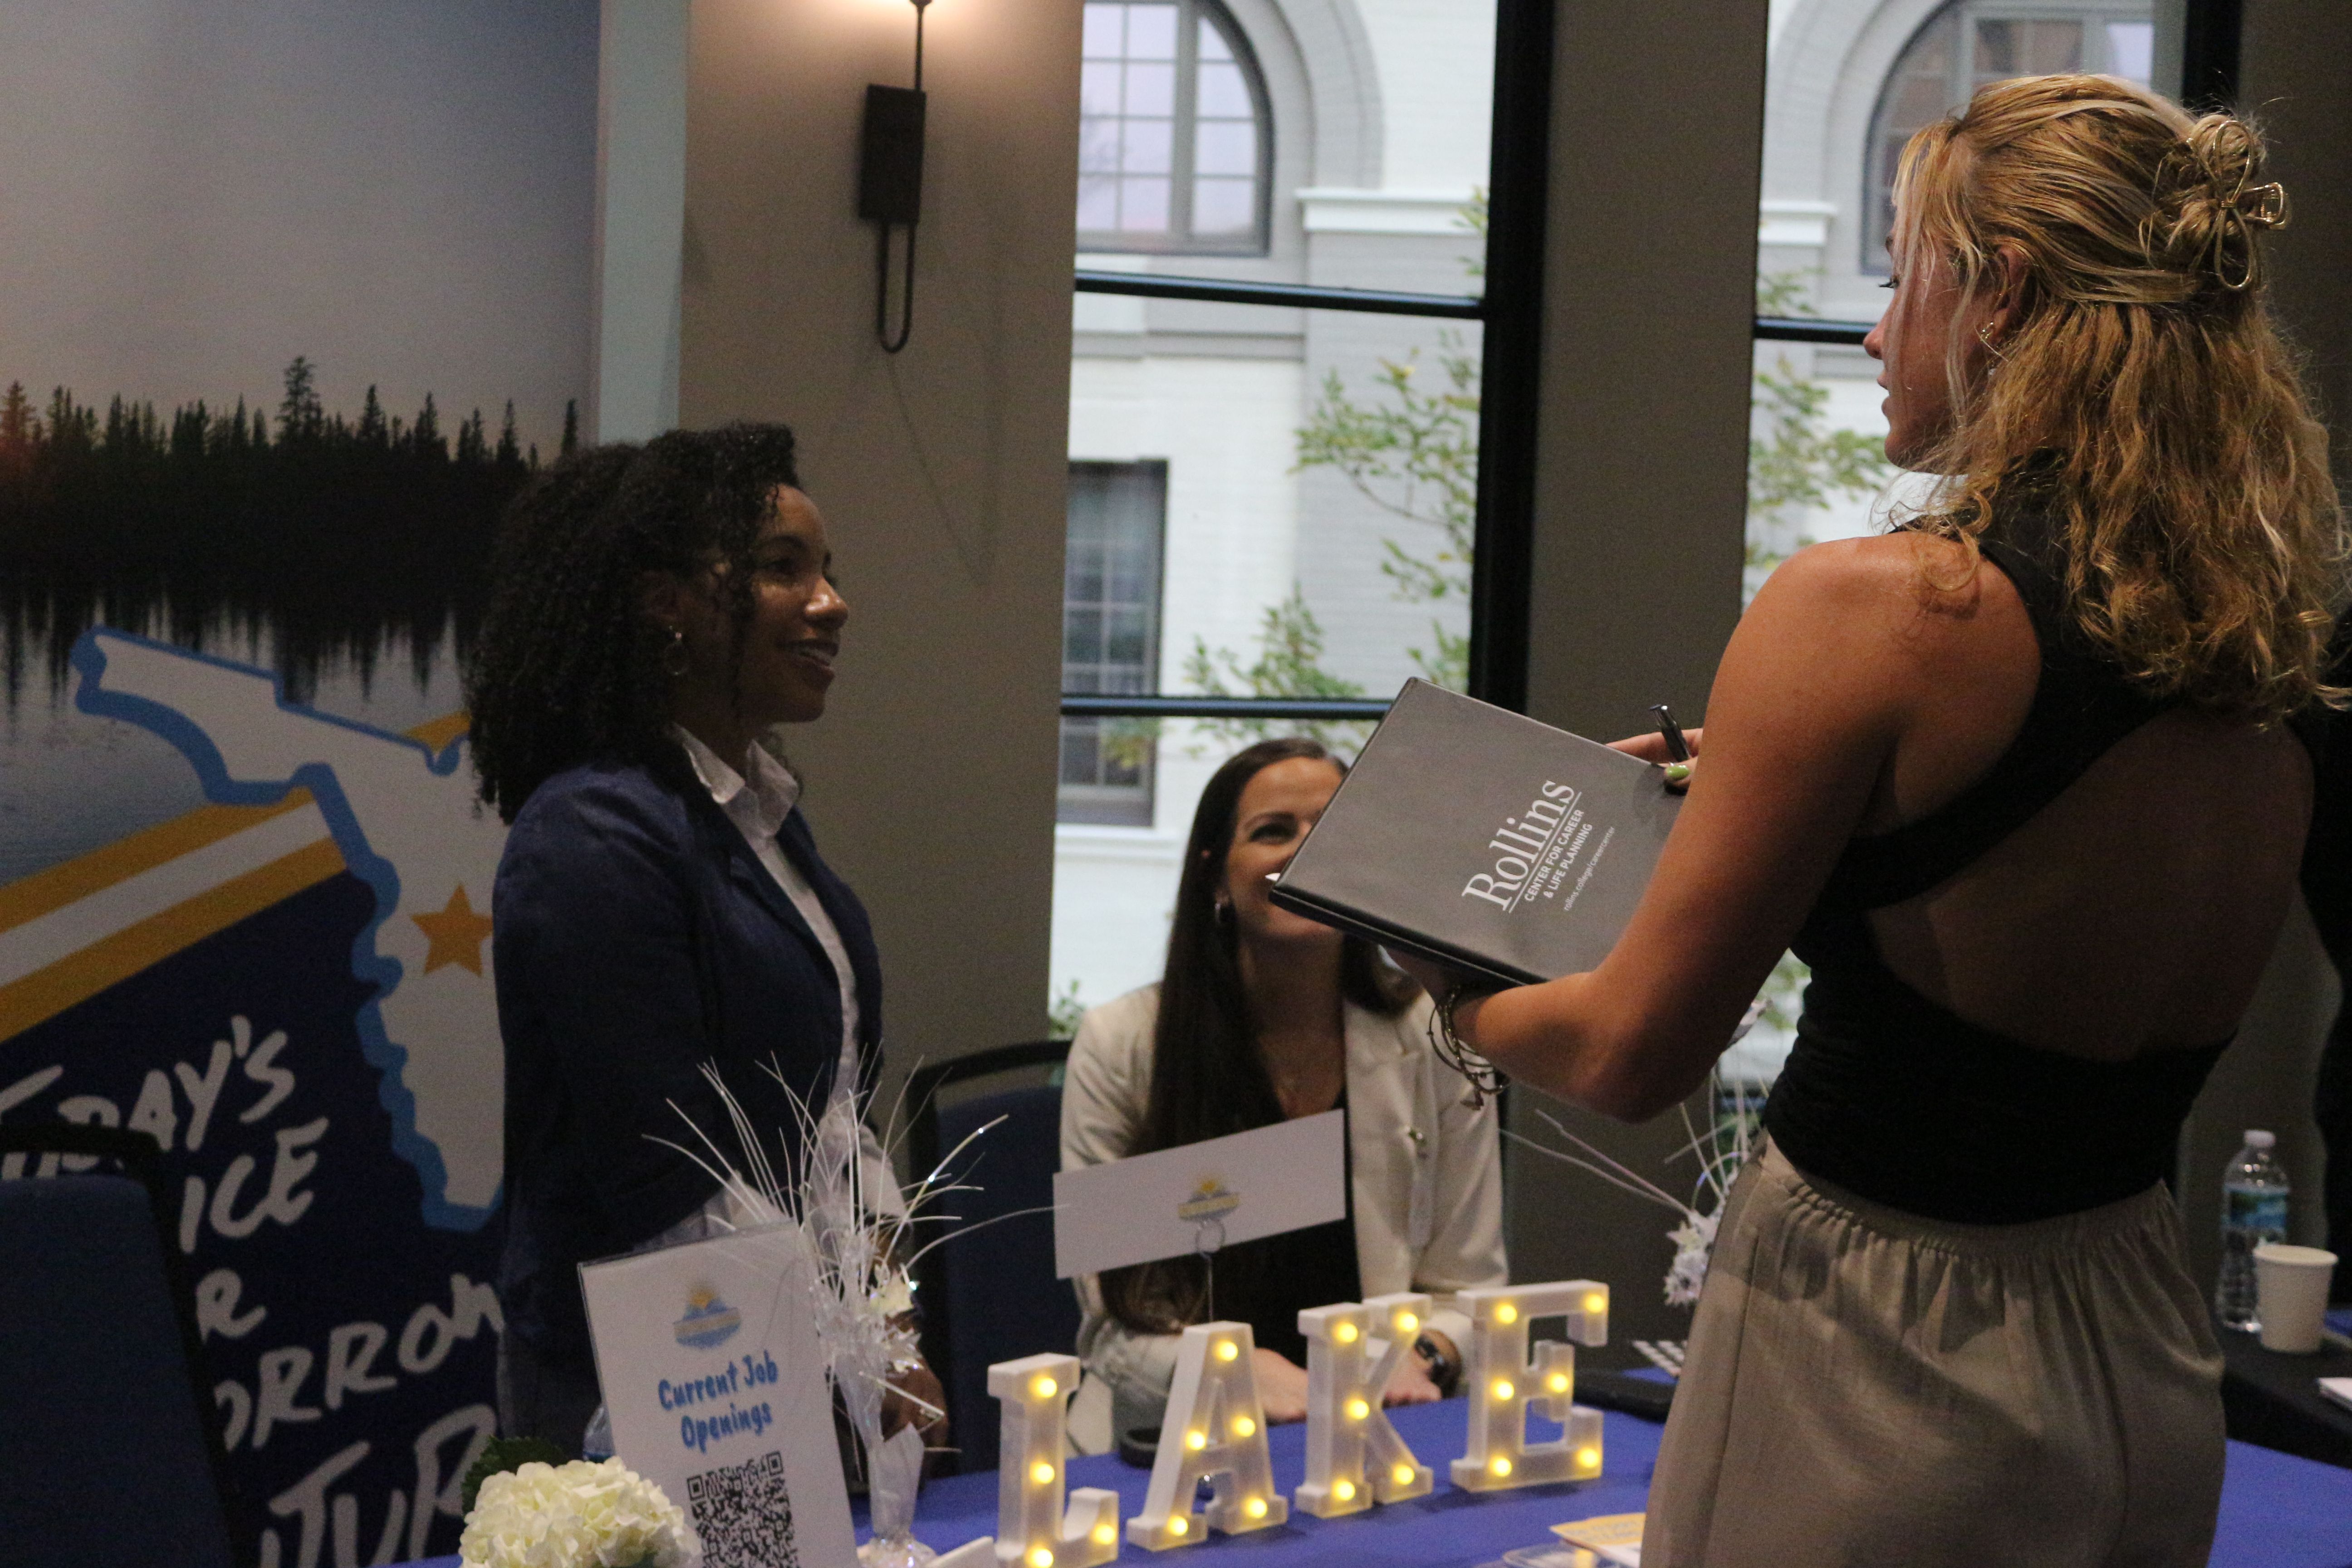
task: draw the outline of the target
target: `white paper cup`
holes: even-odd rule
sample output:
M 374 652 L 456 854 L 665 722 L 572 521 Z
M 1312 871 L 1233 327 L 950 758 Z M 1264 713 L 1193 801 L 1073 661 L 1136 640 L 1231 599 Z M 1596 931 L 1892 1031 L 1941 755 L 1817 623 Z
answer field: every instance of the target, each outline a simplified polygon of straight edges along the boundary
M 2321 1348 L 2325 1312 L 2336 1255 L 2324 1249 L 2277 1243 L 2263 1243 L 2253 1250 L 2262 1345 L 2270 1351 L 2289 1353 L 2314 1353 Z

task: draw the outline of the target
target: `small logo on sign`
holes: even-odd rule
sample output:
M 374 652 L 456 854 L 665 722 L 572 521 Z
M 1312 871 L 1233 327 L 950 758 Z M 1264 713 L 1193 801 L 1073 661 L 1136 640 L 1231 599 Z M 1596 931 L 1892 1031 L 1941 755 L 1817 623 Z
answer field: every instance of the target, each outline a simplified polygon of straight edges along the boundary
M 1195 1223 L 1220 1219 L 1234 1211 L 1241 1202 L 1240 1196 L 1224 1186 L 1221 1177 L 1210 1175 L 1201 1181 L 1192 1196 L 1179 1205 L 1178 1213 L 1181 1219 Z
M 709 1288 L 698 1288 L 688 1294 L 687 1313 L 674 1323 L 676 1339 L 682 1345 L 699 1350 L 714 1349 L 732 1337 L 740 1328 L 740 1312 L 727 1305 Z

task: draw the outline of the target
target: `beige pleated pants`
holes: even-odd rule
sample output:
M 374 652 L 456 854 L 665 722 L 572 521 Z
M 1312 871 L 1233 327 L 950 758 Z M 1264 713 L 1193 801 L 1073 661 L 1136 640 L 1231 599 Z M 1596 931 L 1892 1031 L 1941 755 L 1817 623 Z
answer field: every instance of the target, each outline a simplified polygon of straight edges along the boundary
M 1737 1182 L 1723 1217 L 1653 1484 L 1643 1545 L 1645 1568 L 2188 1568 L 2207 1563 L 2223 1476 L 2221 1363 L 2200 1295 L 2183 1269 L 2178 1212 L 2162 1187 L 2082 1214 L 2014 1226 L 1931 1222 L 1840 1193 L 1805 1177 L 1769 1144 Z

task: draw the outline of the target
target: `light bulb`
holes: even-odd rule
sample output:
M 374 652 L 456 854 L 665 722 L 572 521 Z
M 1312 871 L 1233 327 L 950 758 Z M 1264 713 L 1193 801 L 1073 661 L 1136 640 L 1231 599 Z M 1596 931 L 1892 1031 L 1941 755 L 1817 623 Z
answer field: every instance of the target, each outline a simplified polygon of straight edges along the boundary
M 1184 1517 L 1177 1516 L 1168 1520 L 1166 1527 L 1169 1535 L 1175 1537 L 1181 1537 L 1188 1533 L 1189 1522 Z
M 1605 1310 L 1608 1303 L 1607 1296 L 1600 1292 L 1591 1292 L 1585 1297 L 1583 1302 L 1584 1310 L 1590 1314 L 1598 1314 Z
M 1254 1435 L 1256 1429 L 1255 1422 L 1252 1417 L 1244 1415 L 1235 1417 L 1232 1424 L 1232 1432 L 1238 1437 L 1246 1438 Z
M 1188 1449 L 1198 1451 L 1204 1449 L 1207 1445 L 1207 1438 L 1204 1432 L 1197 1429 L 1186 1433 L 1185 1443 Z
M 1031 1568 L 1051 1568 L 1054 1562 L 1054 1555 L 1050 1549 L 1044 1546 L 1038 1546 L 1031 1550 L 1027 1556 L 1027 1561 Z
M 1369 1417 L 1370 1406 L 1367 1401 L 1360 1397 L 1349 1399 L 1345 1406 L 1345 1413 L 1350 1421 L 1361 1421 Z
M 1420 1321 L 1415 1313 L 1404 1311 L 1397 1314 L 1394 1320 L 1395 1327 L 1401 1334 L 1411 1334 L 1420 1327 Z
M 1332 1336 L 1336 1342 L 1343 1344 L 1354 1342 L 1359 1336 L 1359 1331 L 1354 1323 L 1343 1321 L 1335 1326 Z
M 1417 1473 L 1413 1466 L 1400 1463 L 1392 1469 L 1392 1479 L 1398 1486 L 1407 1486 L 1412 1484 L 1416 1478 Z
M 1268 1511 L 1268 1506 L 1265 1499 L 1258 1497 L 1251 1497 L 1244 1504 L 1244 1511 L 1250 1519 L 1263 1519 Z
M 1356 1489 L 1353 1483 L 1345 1479 L 1340 1479 L 1333 1483 L 1332 1494 L 1336 1500 L 1342 1502 L 1350 1501 L 1356 1494 Z
M 1498 1402 L 1508 1401 L 1514 1396 L 1516 1387 L 1507 1379 L 1496 1379 L 1490 1387 L 1493 1398 Z
M 1516 1321 L 1518 1315 L 1517 1310 L 1513 1303 L 1506 1301 L 1496 1304 L 1494 1310 L 1494 1319 L 1498 1324 L 1508 1325 Z
M 1239 1352 L 1237 1344 L 1231 1340 L 1218 1342 L 1215 1352 L 1220 1361 L 1231 1362 L 1236 1359 Z
M 1118 1537 L 1117 1527 L 1113 1524 L 1106 1523 L 1097 1527 L 1092 1532 L 1091 1539 L 1097 1546 L 1112 1546 L 1116 1544 Z
M 1033 1481 L 1040 1486 L 1049 1483 L 1055 1478 L 1055 1468 L 1049 1462 L 1041 1460 L 1033 1465 L 1030 1472 Z
M 1589 1446 L 1576 1450 L 1576 1460 L 1580 1468 L 1585 1469 L 1594 1469 L 1600 1467 L 1601 1457 L 1599 1447 Z
M 1510 1475 L 1513 1468 L 1511 1460 L 1505 1457 L 1497 1456 L 1489 1461 L 1488 1467 L 1491 1474 L 1497 1478 L 1505 1478 Z
M 1564 1394 L 1570 1391 L 1570 1384 L 1567 1375 L 1556 1373 L 1549 1375 L 1548 1379 L 1548 1387 L 1552 1394 Z
M 1048 1375 L 1040 1374 L 1032 1380 L 1029 1390 L 1034 1399 L 1043 1400 L 1051 1398 L 1058 1393 L 1058 1385 L 1055 1380 Z

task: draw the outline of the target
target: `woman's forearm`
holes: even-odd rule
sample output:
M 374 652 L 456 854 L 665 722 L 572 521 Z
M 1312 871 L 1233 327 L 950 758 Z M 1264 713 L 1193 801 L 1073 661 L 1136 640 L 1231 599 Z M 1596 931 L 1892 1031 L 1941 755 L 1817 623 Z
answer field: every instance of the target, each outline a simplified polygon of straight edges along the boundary
M 1595 972 L 1569 976 L 1541 984 L 1518 987 L 1459 1002 L 1452 1013 L 1457 1035 L 1510 1076 L 1550 1095 L 1620 1120 L 1641 1121 L 1679 1100 L 1696 1082 L 1675 1053 L 1644 1036 L 1643 1010 L 1611 1005 Z

